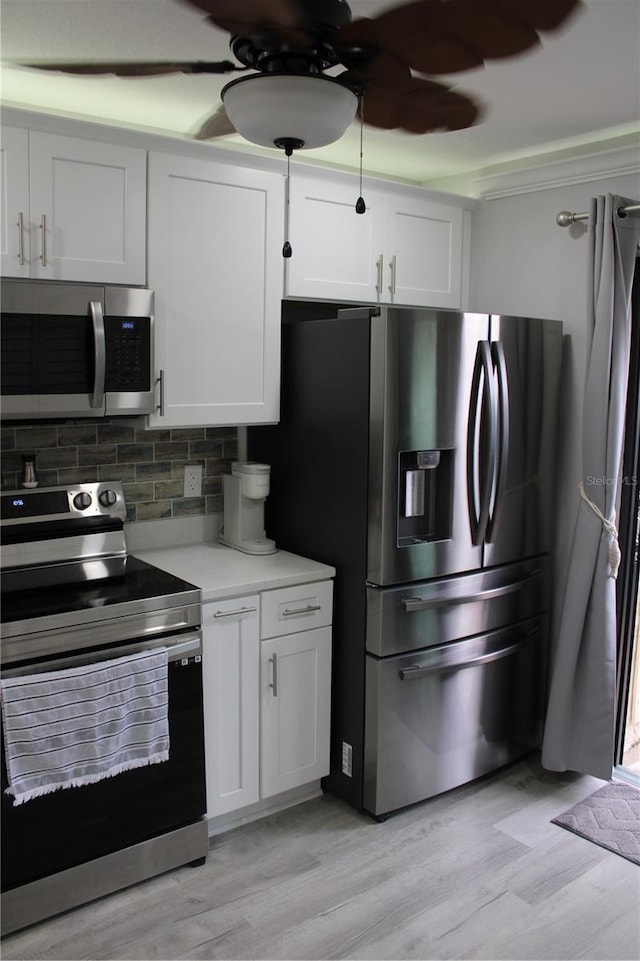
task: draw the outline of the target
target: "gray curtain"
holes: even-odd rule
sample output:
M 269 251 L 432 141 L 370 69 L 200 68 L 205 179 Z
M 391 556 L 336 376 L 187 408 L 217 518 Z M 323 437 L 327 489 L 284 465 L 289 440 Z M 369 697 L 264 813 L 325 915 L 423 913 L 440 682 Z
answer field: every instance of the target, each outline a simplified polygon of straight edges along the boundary
M 614 760 L 616 665 L 616 578 L 619 556 L 616 525 L 616 506 L 619 502 L 620 474 L 629 363 L 631 320 L 631 290 L 637 248 L 640 237 L 640 217 L 617 215 L 619 206 L 638 202 L 609 195 L 592 199 L 588 225 L 589 248 L 587 321 L 591 342 L 584 397 L 582 446 L 582 474 L 576 495 L 578 503 L 571 558 L 555 650 L 541 761 L 545 768 L 558 771 L 572 770 L 610 779 Z

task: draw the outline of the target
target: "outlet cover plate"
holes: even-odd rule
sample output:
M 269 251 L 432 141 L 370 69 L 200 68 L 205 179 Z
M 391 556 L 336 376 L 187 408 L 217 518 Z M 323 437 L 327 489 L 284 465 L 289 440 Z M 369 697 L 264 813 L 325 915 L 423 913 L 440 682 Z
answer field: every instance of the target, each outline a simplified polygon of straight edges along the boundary
M 202 496 L 202 475 L 203 469 L 201 465 L 186 465 L 184 473 L 184 497 L 198 497 Z

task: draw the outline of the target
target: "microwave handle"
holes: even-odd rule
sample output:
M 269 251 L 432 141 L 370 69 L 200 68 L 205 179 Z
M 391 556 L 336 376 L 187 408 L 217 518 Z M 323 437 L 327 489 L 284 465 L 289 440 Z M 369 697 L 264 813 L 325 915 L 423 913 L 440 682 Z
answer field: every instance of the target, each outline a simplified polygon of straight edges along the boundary
M 104 319 L 102 303 L 98 301 L 91 301 L 88 306 L 92 321 L 94 340 L 94 380 L 93 395 L 91 401 L 91 408 L 102 408 L 104 403 L 106 364 L 106 345 Z

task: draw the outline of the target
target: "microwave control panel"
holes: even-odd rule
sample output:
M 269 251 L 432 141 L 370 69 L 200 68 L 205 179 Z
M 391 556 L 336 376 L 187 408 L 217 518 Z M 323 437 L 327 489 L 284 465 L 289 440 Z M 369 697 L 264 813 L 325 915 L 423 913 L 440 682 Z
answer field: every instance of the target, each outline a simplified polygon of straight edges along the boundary
M 106 359 L 105 390 L 111 392 L 149 391 L 151 387 L 151 320 L 146 317 L 105 316 Z

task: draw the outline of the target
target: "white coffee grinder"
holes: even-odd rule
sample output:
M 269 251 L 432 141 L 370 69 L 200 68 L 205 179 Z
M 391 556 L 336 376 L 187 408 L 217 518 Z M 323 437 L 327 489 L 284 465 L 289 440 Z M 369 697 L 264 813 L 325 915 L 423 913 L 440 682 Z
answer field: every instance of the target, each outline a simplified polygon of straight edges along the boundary
M 270 465 L 252 462 L 232 462 L 232 474 L 224 474 L 224 525 L 218 538 L 222 544 L 249 554 L 270 554 L 276 552 L 276 541 L 266 538 L 264 526 L 264 503 L 269 492 L 270 480 Z

